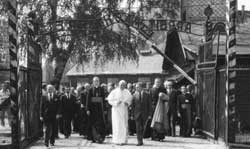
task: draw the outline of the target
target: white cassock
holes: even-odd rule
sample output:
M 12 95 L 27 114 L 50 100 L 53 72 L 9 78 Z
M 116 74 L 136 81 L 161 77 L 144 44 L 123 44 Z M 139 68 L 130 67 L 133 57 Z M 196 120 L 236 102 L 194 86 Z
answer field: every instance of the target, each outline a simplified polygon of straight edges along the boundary
M 130 105 L 132 100 L 132 96 L 130 92 L 126 89 L 122 90 L 119 88 L 117 88 L 111 92 L 107 98 L 108 101 L 111 106 L 112 104 L 112 131 L 113 143 L 118 144 L 127 143 L 128 135 L 128 105 Z M 120 101 L 123 103 L 118 104 L 119 102 Z M 124 104 L 127 103 L 127 105 Z

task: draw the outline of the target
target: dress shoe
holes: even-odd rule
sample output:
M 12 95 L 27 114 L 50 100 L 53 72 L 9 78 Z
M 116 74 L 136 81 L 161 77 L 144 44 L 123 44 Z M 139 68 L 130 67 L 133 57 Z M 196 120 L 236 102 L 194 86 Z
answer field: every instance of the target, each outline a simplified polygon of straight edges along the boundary
M 121 143 L 118 143 L 115 145 L 117 145 L 121 146 L 125 144 Z
M 135 146 L 142 146 L 143 144 L 144 143 L 139 143 Z
M 48 143 L 45 143 L 45 146 L 48 147 L 49 147 Z

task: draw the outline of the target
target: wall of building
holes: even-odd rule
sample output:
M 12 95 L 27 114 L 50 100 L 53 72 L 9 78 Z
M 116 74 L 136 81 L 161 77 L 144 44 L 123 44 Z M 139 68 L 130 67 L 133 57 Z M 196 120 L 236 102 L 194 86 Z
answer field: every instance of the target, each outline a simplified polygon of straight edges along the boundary
M 77 87 L 76 86 L 85 84 L 86 83 L 91 83 L 94 76 L 98 76 L 100 79 L 101 83 L 105 83 L 105 84 L 109 83 L 113 83 L 117 84 L 120 80 L 124 80 L 128 82 L 128 83 L 145 82 L 151 82 L 153 85 L 154 79 L 158 77 L 163 79 L 164 80 L 165 78 L 163 74 L 147 74 L 145 75 L 97 75 L 79 76 L 69 77 L 70 82 L 71 86 Z

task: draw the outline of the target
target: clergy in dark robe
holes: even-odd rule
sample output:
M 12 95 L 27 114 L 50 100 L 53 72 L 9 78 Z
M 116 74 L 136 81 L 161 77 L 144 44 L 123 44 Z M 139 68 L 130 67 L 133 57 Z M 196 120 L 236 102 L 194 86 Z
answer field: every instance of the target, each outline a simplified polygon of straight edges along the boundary
M 153 113 L 154 113 L 156 109 L 156 105 L 159 99 L 159 94 L 162 93 L 166 93 L 165 88 L 164 90 L 164 86 L 163 88 L 161 84 L 162 84 L 162 83 L 160 78 L 156 78 L 154 82 L 153 88 L 151 89 L 152 103 L 152 107 Z M 152 134 L 151 136 L 152 140 L 160 141 L 164 139 L 164 132 L 160 132 L 154 129 L 152 130 Z
M 87 115 L 89 116 L 89 123 L 87 135 L 87 139 L 92 140 L 92 142 L 102 143 L 104 141 L 105 137 L 105 120 L 104 116 L 105 106 L 104 107 L 105 99 L 105 95 L 104 90 L 101 86 L 100 88 L 100 81 L 98 77 L 94 77 L 93 80 L 93 86 L 90 88 L 87 99 L 86 104 Z
M 168 134 L 169 135 L 173 137 L 175 137 L 176 133 L 175 126 L 176 126 L 176 122 L 178 110 L 177 105 L 177 98 L 179 93 L 173 88 L 174 82 L 172 80 L 168 80 L 164 82 L 164 87 L 166 88 L 166 92 L 169 97 L 168 106 L 169 104 L 169 109 L 167 113 L 169 125 L 170 126 L 170 130 Z
M 72 119 L 75 113 L 75 105 L 76 97 L 70 93 L 70 88 L 68 87 L 65 88 L 65 93 L 61 98 L 61 108 L 63 123 L 63 133 L 65 137 L 66 138 L 67 138 L 71 135 L 72 129 L 71 127 Z
M 159 97 L 154 113 L 153 118 L 151 123 L 151 127 L 157 132 L 164 135 L 168 133 L 170 128 L 169 125 L 168 113 L 169 109 L 169 103 L 168 105 L 169 100 L 169 96 L 166 94 L 161 92 L 159 93 Z

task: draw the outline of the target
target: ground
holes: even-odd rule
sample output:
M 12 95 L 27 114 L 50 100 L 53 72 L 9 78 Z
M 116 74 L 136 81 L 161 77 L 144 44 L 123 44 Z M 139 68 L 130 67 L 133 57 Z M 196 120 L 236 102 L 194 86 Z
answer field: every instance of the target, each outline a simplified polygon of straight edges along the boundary
M 136 146 L 137 142 L 136 140 L 136 136 L 130 136 L 128 140 L 128 144 L 123 146 L 118 146 L 111 143 L 112 139 L 111 137 L 107 137 L 104 143 L 105 144 L 101 144 L 91 143 L 92 142 L 85 139 L 84 139 L 77 134 L 73 134 L 69 139 L 63 139 L 65 138 L 61 135 L 60 134 L 60 139 L 56 140 L 55 145 L 55 146 L 49 148 L 54 149 L 85 149 L 90 148 L 111 149 L 117 148 L 128 149 L 134 149 L 138 148 L 143 149 L 174 149 L 226 149 L 226 148 L 223 144 L 219 144 L 209 140 L 203 139 L 196 137 L 189 138 L 175 137 L 166 137 L 163 142 L 150 141 L 152 140 L 150 139 L 144 139 L 144 146 L 140 146 L 140 147 Z M 41 139 L 33 144 L 31 144 L 31 147 L 26 148 L 28 149 L 47 149 L 44 145 L 43 140 Z

